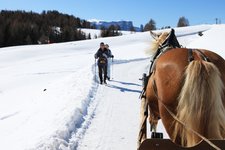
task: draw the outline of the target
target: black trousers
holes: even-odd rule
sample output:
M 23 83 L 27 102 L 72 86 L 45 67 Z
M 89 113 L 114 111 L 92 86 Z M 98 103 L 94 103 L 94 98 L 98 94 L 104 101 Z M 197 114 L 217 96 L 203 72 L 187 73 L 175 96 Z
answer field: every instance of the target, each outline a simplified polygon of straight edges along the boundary
M 99 73 L 100 82 L 103 82 L 103 75 L 101 74 L 104 74 L 104 81 L 106 81 L 107 75 L 107 65 L 98 65 Z

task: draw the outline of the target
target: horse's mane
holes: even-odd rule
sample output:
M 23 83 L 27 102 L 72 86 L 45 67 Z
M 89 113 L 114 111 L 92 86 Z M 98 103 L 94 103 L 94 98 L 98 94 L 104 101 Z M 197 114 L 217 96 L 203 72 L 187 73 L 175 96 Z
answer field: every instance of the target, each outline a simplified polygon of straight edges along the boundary
M 157 40 L 156 38 L 153 42 L 152 40 L 152 44 L 151 51 L 155 52 L 155 50 L 156 52 L 161 45 L 162 47 L 162 45 L 167 38 L 169 34 L 168 32 L 164 32 L 160 34 Z
M 147 52 L 145 53 L 150 54 L 154 53 L 152 54 L 156 53 L 157 49 L 158 50 L 161 45 L 162 47 L 162 45 L 167 38 L 169 34 L 169 32 L 164 32 L 157 34 L 156 34 L 152 32 L 150 32 L 151 36 L 153 37 L 153 41 L 151 43 L 150 50 L 145 51 Z
M 175 30 L 173 29 L 172 28 L 170 32 L 163 32 L 159 34 L 153 33 L 151 30 L 150 33 L 154 40 L 152 41 L 150 51 L 147 53 L 156 53 L 158 49 L 171 48 L 181 48 L 181 45 L 179 43 L 175 34 Z

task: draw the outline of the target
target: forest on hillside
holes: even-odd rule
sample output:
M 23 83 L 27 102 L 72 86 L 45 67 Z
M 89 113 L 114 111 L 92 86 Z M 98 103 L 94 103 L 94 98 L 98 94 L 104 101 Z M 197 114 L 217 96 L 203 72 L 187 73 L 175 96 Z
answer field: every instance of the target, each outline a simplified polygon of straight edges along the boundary
M 91 37 L 84 34 L 79 28 L 91 28 L 90 22 L 81 19 L 72 15 L 63 14 L 56 11 L 43 11 L 41 14 L 33 12 L 17 11 L 12 11 L 2 10 L 0 13 L 0 47 L 33 44 L 40 44 L 53 43 L 73 41 L 82 40 L 90 38 Z

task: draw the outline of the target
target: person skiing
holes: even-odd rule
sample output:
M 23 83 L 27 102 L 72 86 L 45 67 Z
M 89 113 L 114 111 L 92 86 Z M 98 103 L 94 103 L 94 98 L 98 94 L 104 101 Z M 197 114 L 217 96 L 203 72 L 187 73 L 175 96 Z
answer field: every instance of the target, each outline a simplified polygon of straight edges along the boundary
M 114 56 L 112 54 L 111 50 L 109 49 L 109 45 L 107 44 L 105 44 L 105 47 L 107 50 L 108 57 L 107 58 L 108 63 L 107 64 L 107 79 L 110 80 L 110 69 L 112 61 L 110 61 L 110 58 L 112 58 L 113 60 Z
M 107 60 L 108 56 L 107 49 L 106 49 L 104 44 L 102 41 L 100 44 L 100 47 L 97 52 L 96 52 L 94 56 L 95 56 L 95 59 L 98 59 L 97 63 L 99 72 L 100 84 L 102 84 L 103 83 L 103 79 L 102 74 L 104 74 L 104 82 L 106 85 L 107 83 L 106 84 L 107 74 L 107 65 L 108 61 Z

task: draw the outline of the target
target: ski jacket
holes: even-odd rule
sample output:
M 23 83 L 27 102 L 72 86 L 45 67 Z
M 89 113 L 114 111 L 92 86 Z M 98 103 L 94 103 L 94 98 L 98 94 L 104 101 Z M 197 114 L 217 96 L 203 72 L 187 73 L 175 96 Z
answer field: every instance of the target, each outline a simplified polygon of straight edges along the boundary
M 110 49 L 107 49 L 108 57 L 109 58 L 113 58 L 114 56 L 113 57 L 112 53 Z
M 99 66 L 103 66 L 107 65 L 108 61 L 107 63 L 107 58 L 109 57 L 107 49 L 102 50 L 102 49 L 99 48 L 96 54 L 95 53 L 95 58 L 98 59 L 98 64 Z

